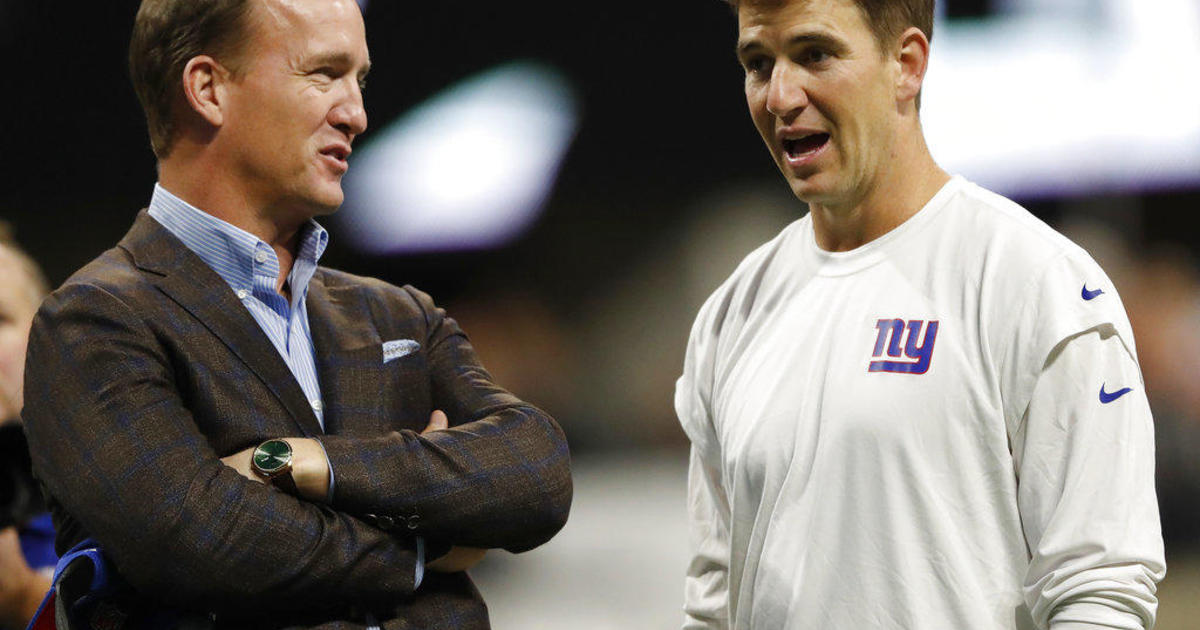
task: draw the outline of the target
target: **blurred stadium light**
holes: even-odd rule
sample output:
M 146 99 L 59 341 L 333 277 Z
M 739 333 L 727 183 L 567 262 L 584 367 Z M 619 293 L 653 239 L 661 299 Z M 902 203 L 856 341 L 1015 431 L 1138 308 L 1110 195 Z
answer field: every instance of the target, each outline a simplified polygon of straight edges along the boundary
M 383 254 L 488 248 L 498 246 L 516 237 L 532 224 L 553 186 L 560 165 L 575 133 L 578 118 L 576 98 L 565 78 L 551 67 L 532 62 L 517 62 L 500 66 L 452 86 L 381 130 L 351 160 L 351 168 L 345 179 L 346 203 L 338 217 L 345 235 L 366 251 Z
M 943 166 L 1002 193 L 1023 198 L 1066 194 L 1179 187 L 1200 184 L 1200 59 L 1200 4 L 1193 0 L 1159 0 L 1150 4 L 1133 0 L 1000 0 L 998 14 L 982 19 L 944 21 L 935 28 L 934 51 L 925 90 L 922 117 L 930 147 Z

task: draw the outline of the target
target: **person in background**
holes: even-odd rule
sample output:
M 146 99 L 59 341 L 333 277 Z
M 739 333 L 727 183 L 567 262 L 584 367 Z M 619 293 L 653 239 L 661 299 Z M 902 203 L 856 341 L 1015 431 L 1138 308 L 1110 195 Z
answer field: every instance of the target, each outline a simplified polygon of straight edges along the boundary
M 688 504 L 692 555 L 685 587 L 685 628 L 788 629 L 822 628 L 1019 630 L 1150 629 L 1157 613 L 1156 584 L 1166 572 L 1154 480 L 1154 430 L 1129 321 L 1111 281 L 1087 253 L 1013 202 L 939 168 L 925 142 L 918 110 L 933 30 L 934 0 L 733 0 L 738 19 L 737 53 L 750 117 L 793 193 L 809 212 L 751 254 L 705 304 L 695 321 L 674 402 L 692 446 Z M 1014 98 L 1030 98 L 1012 85 Z
M 12 240 L 7 226 L 0 223 L 0 628 L 24 628 L 32 617 L 49 585 L 56 558 L 53 546 L 53 530 L 38 488 L 32 476 L 26 442 L 20 424 L 20 414 L 23 403 L 23 376 L 29 330 L 36 310 L 48 291 L 47 282 L 35 262 Z

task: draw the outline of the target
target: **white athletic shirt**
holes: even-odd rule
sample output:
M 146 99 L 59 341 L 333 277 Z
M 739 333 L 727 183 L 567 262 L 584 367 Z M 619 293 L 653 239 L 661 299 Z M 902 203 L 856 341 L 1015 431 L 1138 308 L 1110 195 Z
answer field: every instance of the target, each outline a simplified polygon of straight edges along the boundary
M 685 587 L 685 628 L 868 630 L 1152 628 L 1165 564 L 1154 484 L 1153 428 L 1127 315 L 1109 279 L 1084 251 L 1012 202 L 956 176 L 916 215 L 885 235 L 850 252 L 830 253 L 817 248 L 810 216 L 797 221 L 749 256 L 703 306 L 694 325 L 674 404 L 693 446 L 689 479 L 690 563 Z

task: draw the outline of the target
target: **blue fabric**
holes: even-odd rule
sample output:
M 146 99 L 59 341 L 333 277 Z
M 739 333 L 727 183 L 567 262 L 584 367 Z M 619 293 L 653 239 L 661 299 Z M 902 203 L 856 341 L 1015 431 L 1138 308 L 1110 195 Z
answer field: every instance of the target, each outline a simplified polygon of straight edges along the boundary
M 18 533 L 21 550 L 29 566 L 35 570 L 55 566 L 59 560 L 54 548 L 55 534 L 52 519 L 49 513 L 45 513 L 36 517 L 24 525 L 18 528 Z
M 78 558 L 84 557 L 93 565 L 93 572 L 87 595 L 80 599 L 80 603 L 84 603 L 85 599 L 90 601 L 94 598 L 110 594 L 116 589 L 122 586 L 119 576 L 112 569 L 109 562 L 100 549 L 98 542 L 93 539 L 89 538 L 82 541 L 72 548 L 61 558 L 56 567 L 53 578 L 53 583 L 56 588 L 60 577 L 65 568 Z

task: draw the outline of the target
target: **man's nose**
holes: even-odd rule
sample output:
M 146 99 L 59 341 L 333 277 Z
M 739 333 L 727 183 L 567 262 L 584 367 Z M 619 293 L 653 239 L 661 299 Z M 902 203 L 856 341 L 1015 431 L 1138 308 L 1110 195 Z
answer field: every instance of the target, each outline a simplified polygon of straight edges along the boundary
M 361 91 L 358 86 L 354 85 L 350 96 L 331 110 L 330 115 L 330 124 L 352 137 L 360 134 L 366 130 L 368 122 Z
M 768 88 L 767 103 L 767 110 L 776 117 L 783 119 L 791 117 L 808 105 L 808 100 L 804 72 L 799 68 L 787 63 L 778 63 L 773 67 Z

